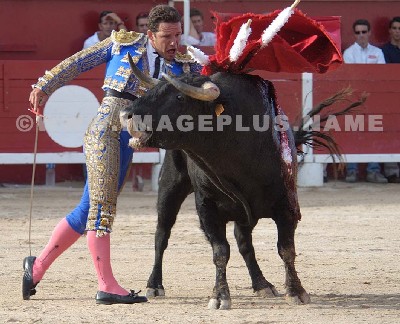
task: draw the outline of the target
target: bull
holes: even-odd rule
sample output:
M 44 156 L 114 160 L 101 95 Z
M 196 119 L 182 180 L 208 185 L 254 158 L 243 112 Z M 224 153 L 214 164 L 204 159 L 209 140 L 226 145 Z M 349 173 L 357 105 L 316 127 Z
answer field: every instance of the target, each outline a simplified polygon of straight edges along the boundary
M 167 149 L 160 175 L 157 206 L 158 222 L 155 237 L 155 263 L 147 284 L 148 296 L 163 296 L 162 267 L 163 254 L 182 203 L 189 194 L 194 192 L 195 202 L 201 228 L 212 247 L 213 260 L 216 270 L 216 280 L 208 306 L 213 309 L 230 309 L 231 299 L 226 274 L 231 249 L 226 238 L 226 223 L 234 221 L 234 234 L 240 252 L 247 266 L 254 291 L 261 296 L 278 296 L 277 289 L 264 276 L 257 262 L 252 241 L 252 232 L 260 218 L 272 218 L 278 227 L 277 249 L 285 267 L 286 298 L 293 303 L 310 303 L 310 297 L 302 285 L 295 268 L 295 230 L 301 217 L 296 192 L 297 156 L 296 145 L 308 142 L 312 132 L 317 143 L 322 143 L 326 139 L 331 151 L 337 148 L 331 138 L 314 131 L 301 129 L 293 134 L 291 129 L 282 127 L 282 123 L 276 122 L 279 110 L 273 85 L 258 76 L 220 72 L 207 76 L 190 75 L 174 78 L 165 75 L 163 80 L 151 80 L 132 66 L 134 71 L 150 89 L 143 97 L 137 99 L 131 107 L 121 112 L 121 122 L 126 125 L 132 137 L 131 144 L 134 148 L 146 146 Z M 254 119 L 263 120 L 267 124 L 261 130 L 254 127 Z M 239 115 L 241 123 L 239 130 L 237 122 L 225 122 L 236 120 Z M 183 127 L 183 120 L 190 123 L 190 127 Z

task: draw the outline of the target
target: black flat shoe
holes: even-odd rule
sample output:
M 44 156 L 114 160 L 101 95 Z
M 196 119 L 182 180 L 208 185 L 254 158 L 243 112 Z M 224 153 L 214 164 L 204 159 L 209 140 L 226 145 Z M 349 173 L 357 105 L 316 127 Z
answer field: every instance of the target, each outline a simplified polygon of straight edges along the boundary
M 395 175 L 392 175 L 387 177 L 388 183 L 400 183 L 400 178 Z
M 23 261 L 23 265 L 24 273 L 22 283 L 22 291 L 23 299 L 25 300 L 29 300 L 31 295 L 32 296 L 36 294 L 36 290 L 35 288 L 37 284 L 33 284 L 33 265 L 36 258 L 37 257 L 31 256 L 27 257 L 25 257 Z
M 123 296 L 124 295 L 113 294 L 101 291 L 98 291 L 96 295 L 96 303 L 99 304 L 111 305 L 112 304 L 129 304 L 147 302 L 147 298 L 144 296 L 139 296 L 138 294 L 140 291 L 136 294 L 134 290 L 130 290 L 132 291 L 127 295 Z

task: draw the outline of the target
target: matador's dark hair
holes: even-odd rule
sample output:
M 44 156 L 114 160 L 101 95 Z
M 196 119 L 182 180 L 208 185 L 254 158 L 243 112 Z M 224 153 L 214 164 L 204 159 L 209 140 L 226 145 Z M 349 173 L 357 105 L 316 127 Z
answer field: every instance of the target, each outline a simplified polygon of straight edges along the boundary
M 150 31 L 154 33 L 158 31 L 159 25 L 159 24 L 163 22 L 168 23 L 174 23 L 181 22 L 181 16 L 178 11 L 174 8 L 167 5 L 158 5 L 154 7 L 153 7 L 150 12 L 148 18 L 148 27 Z

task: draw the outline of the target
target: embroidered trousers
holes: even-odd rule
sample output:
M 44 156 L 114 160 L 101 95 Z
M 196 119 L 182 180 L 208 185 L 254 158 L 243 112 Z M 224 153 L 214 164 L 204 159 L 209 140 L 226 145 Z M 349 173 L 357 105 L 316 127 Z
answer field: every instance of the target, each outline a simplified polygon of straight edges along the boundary
M 104 97 L 97 114 L 89 126 L 84 139 L 84 146 L 86 158 L 86 163 L 88 176 L 80 203 L 66 218 L 71 227 L 77 232 L 82 234 L 86 231 L 92 230 L 96 230 L 98 237 L 112 231 L 112 227 L 116 213 L 116 206 L 118 193 L 122 188 L 131 165 L 132 161 L 133 149 L 128 146 L 128 142 L 130 138 L 129 132 L 121 129 L 119 117 L 120 111 L 131 104 L 130 100 L 112 97 Z

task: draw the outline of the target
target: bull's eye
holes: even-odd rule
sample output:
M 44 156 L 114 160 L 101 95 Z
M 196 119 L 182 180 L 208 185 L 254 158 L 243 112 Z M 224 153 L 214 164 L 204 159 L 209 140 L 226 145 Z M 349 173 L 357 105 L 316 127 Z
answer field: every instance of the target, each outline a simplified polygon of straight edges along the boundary
M 180 93 L 179 95 L 178 93 L 177 98 L 179 101 L 183 101 L 184 99 L 184 98 Z

